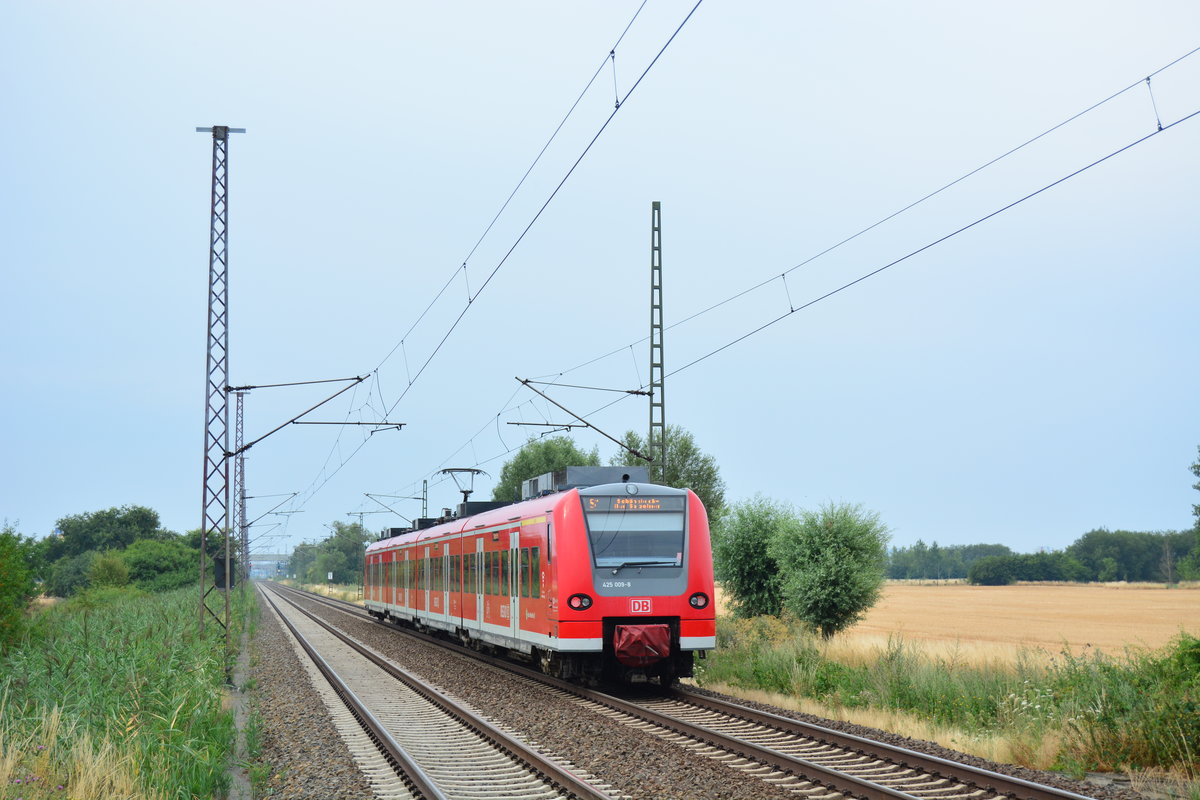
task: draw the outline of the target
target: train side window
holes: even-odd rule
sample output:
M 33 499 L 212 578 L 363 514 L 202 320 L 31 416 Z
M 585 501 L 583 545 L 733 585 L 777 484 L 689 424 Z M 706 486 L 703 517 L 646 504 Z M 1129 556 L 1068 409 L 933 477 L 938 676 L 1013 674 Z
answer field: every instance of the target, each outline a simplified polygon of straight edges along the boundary
M 526 598 L 530 597 L 529 570 L 530 552 L 529 548 L 520 548 L 520 555 L 519 576 L 521 597 Z
M 510 596 L 510 550 L 505 550 L 501 552 L 501 594 L 505 596 Z
M 472 572 L 473 554 L 465 554 L 463 557 L 463 589 L 464 593 L 471 593 L 473 590 Z
M 535 599 L 540 598 L 540 547 L 533 547 L 531 550 L 531 597 Z

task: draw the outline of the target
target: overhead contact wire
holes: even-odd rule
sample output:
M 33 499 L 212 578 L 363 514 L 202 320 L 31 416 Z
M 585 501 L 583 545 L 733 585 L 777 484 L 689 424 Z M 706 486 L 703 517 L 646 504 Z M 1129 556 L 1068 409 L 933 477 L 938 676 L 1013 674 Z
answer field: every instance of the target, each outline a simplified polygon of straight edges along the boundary
M 770 327 L 793 314 L 808 308 L 946 241 L 1053 188 L 1170 129 L 1200 114 L 1197 110 L 1134 141 L 1014 201 L 882 266 L 807 302 L 669 373 L 666 377 L 677 374 Z
M 1090 113 L 1144 83 L 1149 87 L 1150 79 L 1199 52 L 1199 46 L 1152 72 L 1146 78 L 1136 81 L 1078 112 L 1014 147 L 866 227 L 802 261 L 779 275 L 773 276 L 689 315 L 667 326 L 667 330 L 671 330 L 754 292 L 826 255 L 942 193 L 984 170 L 1013 155 L 1076 120 Z M 615 355 L 625 349 L 625 345 L 565 370 L 561 374 L 565 375 Z M 642 337 L 628 346 L 633 346 L 647 341 L 648 337 Z
M 489 274 L 473 297 L 472 302 L 481 295 L 555 198 L 617 114 L 620 108 L 635 91 L 694 14 L 704 0 L 698 0 L 679 25 L 626 93 L 617 108 L 613 109 L 589 142 L 541 206 Z M 469 303 L 460 313 L 433 351 L 413 377 L 413 384 L 417 380 L 436 356 L 457 327 L 471 306 Z M 406 396 L 412 383 L 401 394 L 388 410 L 389 414 Z

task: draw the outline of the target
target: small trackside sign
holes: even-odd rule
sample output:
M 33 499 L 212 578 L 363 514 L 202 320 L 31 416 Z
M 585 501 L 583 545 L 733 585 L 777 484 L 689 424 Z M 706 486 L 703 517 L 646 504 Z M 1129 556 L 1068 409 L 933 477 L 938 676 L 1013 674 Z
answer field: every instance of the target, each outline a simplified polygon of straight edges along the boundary
M 631 598 L 630 604 L 630 614 L 652 614 L 652 603 L 650 598 Z

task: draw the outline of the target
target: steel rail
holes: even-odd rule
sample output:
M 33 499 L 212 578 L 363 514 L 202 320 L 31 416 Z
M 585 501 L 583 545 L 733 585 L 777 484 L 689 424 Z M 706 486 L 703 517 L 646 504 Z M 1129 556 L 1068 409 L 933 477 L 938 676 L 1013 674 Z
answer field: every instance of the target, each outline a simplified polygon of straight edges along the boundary
M 614 800 L 613 796 L 603 792 L 479 716 L 455 703 L 448 695 L 409 672 L 396 666 L 286 597 L 295 608 L 364 657 L 484 738 L 533 770 L 557 788 L 583 800 Z
M 264 596 L 312 661 L 379 749 L 384 756 L 412 790 L 426 800 L 449 800 L 448 796 L 440 790 L 430 777 L 392 736 L 295 626 L 280 610 L 268 593 L 263 592 Z
M 1024 800 L 1094 800 L 1087 796 L 920 752 L 894 745 L 876 742 L 866 738 L 711 697 L 675 687 L 668 691 L 668 696 L 681 701 L 797 735 L 845 748 L 859 754 L 883 757 L 900 765 L 926 772 L 938 777 L 951 778 L 965 784 L 989 790 L 998 794 Z
M 842 773 L 804 759 L 792 756 L 726 735 L 710 729 L 653 711 L 613 696 L 585 688 L 515 665 L 505 660 L 483 655 L 464 647 L 420 635 L 423 640 L 427 638 L 435 643 L 456 651 L 471 655 L 483 661 L 517 673 L 643 720 L 792 774 L 798 774 L 808 780 L 844 794 L 869 800 L 921 800 L 921 798 Z M 314 616 L 318 622 L 329 627 Z

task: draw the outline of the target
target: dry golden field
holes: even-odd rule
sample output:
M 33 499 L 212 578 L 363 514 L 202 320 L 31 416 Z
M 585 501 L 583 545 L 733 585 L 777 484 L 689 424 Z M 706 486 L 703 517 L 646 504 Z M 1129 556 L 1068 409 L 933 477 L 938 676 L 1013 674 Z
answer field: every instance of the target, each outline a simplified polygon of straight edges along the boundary
M 888 581 L 879 602 L 864 619 L 845 634 L 846 644 L 867 645 L 887 643 L 888 637 L 898 635 L 908 641 L 925 643 L 929 648 L 958 654 L 966 661 L 1013 659 L 1022 648 L 1056 653 L 1067 646 L 1076 654 L 1093 648 L 1117 655 L 1127 646 L 1159 648 L 1181 632 L 1200 633 L 1200 586 L 1168 589 L 1156 585 L 1090 584 L 1031 584 L 989 587 L 954 584 L 925 585 Z

